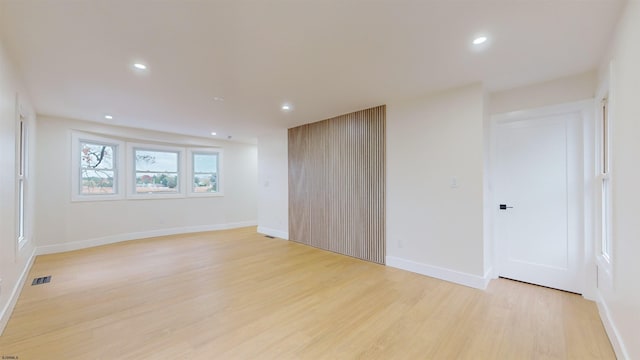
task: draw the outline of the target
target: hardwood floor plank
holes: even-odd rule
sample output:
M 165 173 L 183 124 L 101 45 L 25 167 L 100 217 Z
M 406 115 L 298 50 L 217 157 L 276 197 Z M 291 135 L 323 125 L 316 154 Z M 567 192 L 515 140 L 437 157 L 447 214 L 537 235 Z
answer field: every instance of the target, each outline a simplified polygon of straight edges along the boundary
M 52 274 L 52 282 L 45 285 L 25 286 L 6 329 L 0 340 L 0 355 L 12 355 L 24 359 L 265 359 L 440 359 L 444 358 L 471 359 L 615 359 L 594 303 L 577 295 L 502 279 L 492 281 L 486 292 L 282 240 L 266 238 L 256 233 L 254 227 L 231 230 L 138 240 L 71 252 L 37 257 L 28 278 Z

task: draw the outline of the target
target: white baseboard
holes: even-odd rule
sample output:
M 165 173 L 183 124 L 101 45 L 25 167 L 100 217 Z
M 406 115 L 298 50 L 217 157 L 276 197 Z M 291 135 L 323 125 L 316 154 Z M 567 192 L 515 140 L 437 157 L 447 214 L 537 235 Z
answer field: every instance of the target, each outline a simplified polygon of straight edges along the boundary
M 20 295 L 21 291 L 35 259 L 36 255 L 36 250 L 35 247 L 31 254 L 12 291 L 9 297 L 9 300 L 0 313 L 0 334 L 1 336 L 7 324 L 15 306 Z
M 497 273 L 494 269 L 495 268 L 491 267 L 485 273 L 483 278 L 484 284 L 482 288 L 480 289 L 486 289 L 491 280 L 496 279 L 498 278 Z
M 613 348 L 617 359 L 630 359 L 625 346 L 614 323 L 607 305 L 603 298 L 601 293 L 597 290 L 597 301 L 596 301 L 599 312 L 600 317 Z
M 243 221 L 243 222 L 209 225 L 181 227 L 120 234 L 84 240 L 52 245 L 40 246 L 36 248 L 36 254 L 40 255 L 56 253 L 76 250 L 115 243 L 125 241 L 142 239 L 154 237 L 191 233 L 231 229 L 257 225 L 257 221 Z
M 480 276 L 456 271 L 440 267 L 434 266 L 392 256 L 386 256 L 386 265 L 392 267 L 413 272 L 462 285 L 470 287 L 485 290 L 491 278 L 490 271 L 484 276 Z
M 259 233 L 283 239 L 288 240 L 288 232 L 273 229 L 261 226 L 258 226 L 257 231 Z

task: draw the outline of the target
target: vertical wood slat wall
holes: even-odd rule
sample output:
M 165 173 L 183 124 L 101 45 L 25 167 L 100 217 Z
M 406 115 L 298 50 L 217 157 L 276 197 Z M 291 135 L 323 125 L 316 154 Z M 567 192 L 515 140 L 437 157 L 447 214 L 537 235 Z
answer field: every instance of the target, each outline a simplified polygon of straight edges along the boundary
M 385 262 L 385 136 L 386 106 L 380 106 L 293 128 L 288 130 L 289 204 L 289 238 L 294 241 L 381 264 Z

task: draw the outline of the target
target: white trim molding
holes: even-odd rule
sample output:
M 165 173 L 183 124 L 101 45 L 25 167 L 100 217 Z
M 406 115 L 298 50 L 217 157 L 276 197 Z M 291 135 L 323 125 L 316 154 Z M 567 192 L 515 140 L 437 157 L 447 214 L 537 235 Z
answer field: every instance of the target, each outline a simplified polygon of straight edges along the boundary
M 450 282 L 482 290 L 486 289 L 491 279 L 491 270 L 487 271 L 484 276 L 480 276 L 466 273 L 431 265 L 391 256 L 386 256 L 386 266 L 392 267 L 412 272 Z
M 269 228 L 261 226 L 258 226 L 257 231 L 259 233 L 279 238 L 286 240 L 289 240 L 289 236 L 288 232 Z
M 13 288 L 8 301 L 0 313 L 0 334 L 1 336 L 8 322 L 19 297 L 22 290 L 27 277 L 33 264 L 36 254 L 36 249 L 34 249 L 28 260 L 15 285 Z
M 600 318 L 605 328 L 605 330 L 611 343 L 615 353 L 617 359 L 630 359 L 629 355 L 617 329 L 610 314 L 609 309 L 603 297 L 600 292 L 598 292 L 596 301 L 599 312 Z

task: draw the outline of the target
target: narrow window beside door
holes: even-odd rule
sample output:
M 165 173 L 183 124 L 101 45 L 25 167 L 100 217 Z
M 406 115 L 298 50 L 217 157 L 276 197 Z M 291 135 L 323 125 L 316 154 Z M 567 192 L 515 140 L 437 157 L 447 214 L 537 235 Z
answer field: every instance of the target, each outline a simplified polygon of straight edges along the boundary
M 20 115 L 17 128 L 17 149 L 16 153 L 17 157 L 17 165 L 18 169 L 17 174 L 18 197 L 17 201 L 17 241 L 19 248 L 22 247 L 26 239 L 25 229 L 26 215 L 26 201 L 27 179 L 26 172 L 27 160 L 27 143 L 26 124 L 24 116 Z
M 600 208 L 601 222 L 601 228 L 600 255 L 607 263 L 611 262 L 612 247 L 611 238 L 611 186 L 610 151 L 610 115 L 608 99 L 606 95 L 601 101 L 599 129 L 600 135 L 600 149 L 599 156 L 600 172 L 599 176 L 600 180 L 601 196 Z

